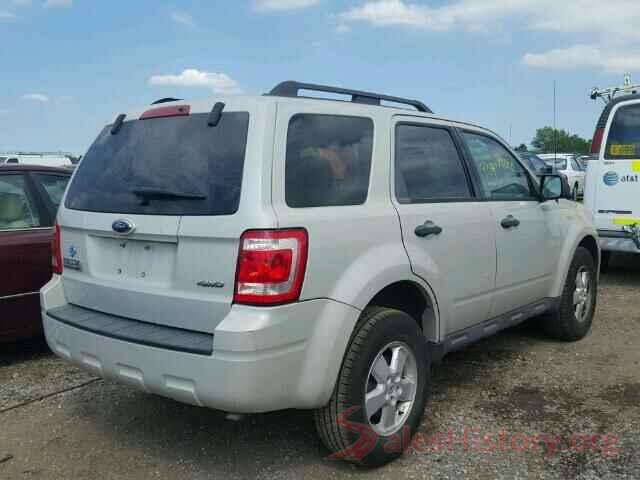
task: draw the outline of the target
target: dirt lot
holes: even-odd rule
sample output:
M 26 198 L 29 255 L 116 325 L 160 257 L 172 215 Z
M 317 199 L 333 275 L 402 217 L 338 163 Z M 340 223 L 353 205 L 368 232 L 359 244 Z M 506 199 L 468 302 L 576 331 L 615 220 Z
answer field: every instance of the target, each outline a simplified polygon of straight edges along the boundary
M 601 479 L 640 478 L 640 277 L 640 261 L 632 257 L 615 258 L 611 271 L 602 278 L 597 317 L 591 335 L 574 345 L 554 342 L 539 334 L 534 321 L 507 331 L 463 351 L 449 356 L 434 371 L 435 388 L 417 440 L 402 459 L 377 471 L 362 470 L 327 459 L 316 437 L 309 413 L 290 411 L 248 417 L 238 423 L 225 420 L 223 413 L 183 405 L 94 378 L 54 358 L 40 341 L 0 349 L 0 479 L 190 478 L 306 478 L 317 479 L 340 478 L 560 478 Z

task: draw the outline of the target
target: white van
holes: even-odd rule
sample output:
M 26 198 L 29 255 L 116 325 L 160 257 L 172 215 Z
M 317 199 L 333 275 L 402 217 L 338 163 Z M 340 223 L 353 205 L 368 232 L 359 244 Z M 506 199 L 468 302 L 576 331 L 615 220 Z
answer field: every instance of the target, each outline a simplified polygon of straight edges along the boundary
M 69 156 L 63 153 L 9 153 L 0 155 L 0 163 L 9 164 L 29 164 L 55 167 L 68 166 L 72 166 L 73 164 L 70 159 Z
M 624 95 L 607 104 L 598 121 L 592 143 L 592 151 L 597 157 L 588 162 L 588 168 L 584 204 L 591 214 L 598 231 L 603 252 L 603 266 L 609 260 L 611 252 L 629 252 L 640 253 L 640 95 Z

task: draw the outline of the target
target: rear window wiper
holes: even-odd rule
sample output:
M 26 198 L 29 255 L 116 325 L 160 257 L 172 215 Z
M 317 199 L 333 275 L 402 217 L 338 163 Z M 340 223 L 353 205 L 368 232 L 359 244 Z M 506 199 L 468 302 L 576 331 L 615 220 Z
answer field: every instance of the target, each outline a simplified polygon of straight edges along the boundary
M 152 187 L 134 187 L 131 191 L 135 196 L 141 197 L 142 201 L 141 204 L 146 205 L 150 199 L 161 199 L 172 198 L 181 199 L 204 200 L 208 197 L 202 193 L 194 192 L 182 192 Z

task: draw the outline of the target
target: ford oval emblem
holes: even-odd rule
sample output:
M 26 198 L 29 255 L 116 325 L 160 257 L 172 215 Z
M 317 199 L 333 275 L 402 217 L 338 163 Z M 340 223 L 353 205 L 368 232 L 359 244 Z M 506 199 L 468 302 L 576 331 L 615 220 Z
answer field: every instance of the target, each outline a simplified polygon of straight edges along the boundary
M 126 234 L 130 233 L 135 229 L 135 225 L 130 220 L 126 219 L 120 219 L 112 222 L 112 229 L 116 232 L 122 234 Z

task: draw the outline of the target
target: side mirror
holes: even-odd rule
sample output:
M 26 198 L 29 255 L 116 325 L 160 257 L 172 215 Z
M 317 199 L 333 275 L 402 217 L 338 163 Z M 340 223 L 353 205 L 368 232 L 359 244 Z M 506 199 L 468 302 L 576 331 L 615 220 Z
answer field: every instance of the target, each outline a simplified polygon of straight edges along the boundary
M 553 174 L 553 167 L 548 165 L 547 165 L 543 168 L 542 172 L 543 174 L 548 175 Z
M 541 201 L 556 200 L 563 198 L 564 191 L 563 178 L 559 175 L 542 175 L 540 183 L 540 197 Z M 568 187 L 568 181 L 567 184 Z

